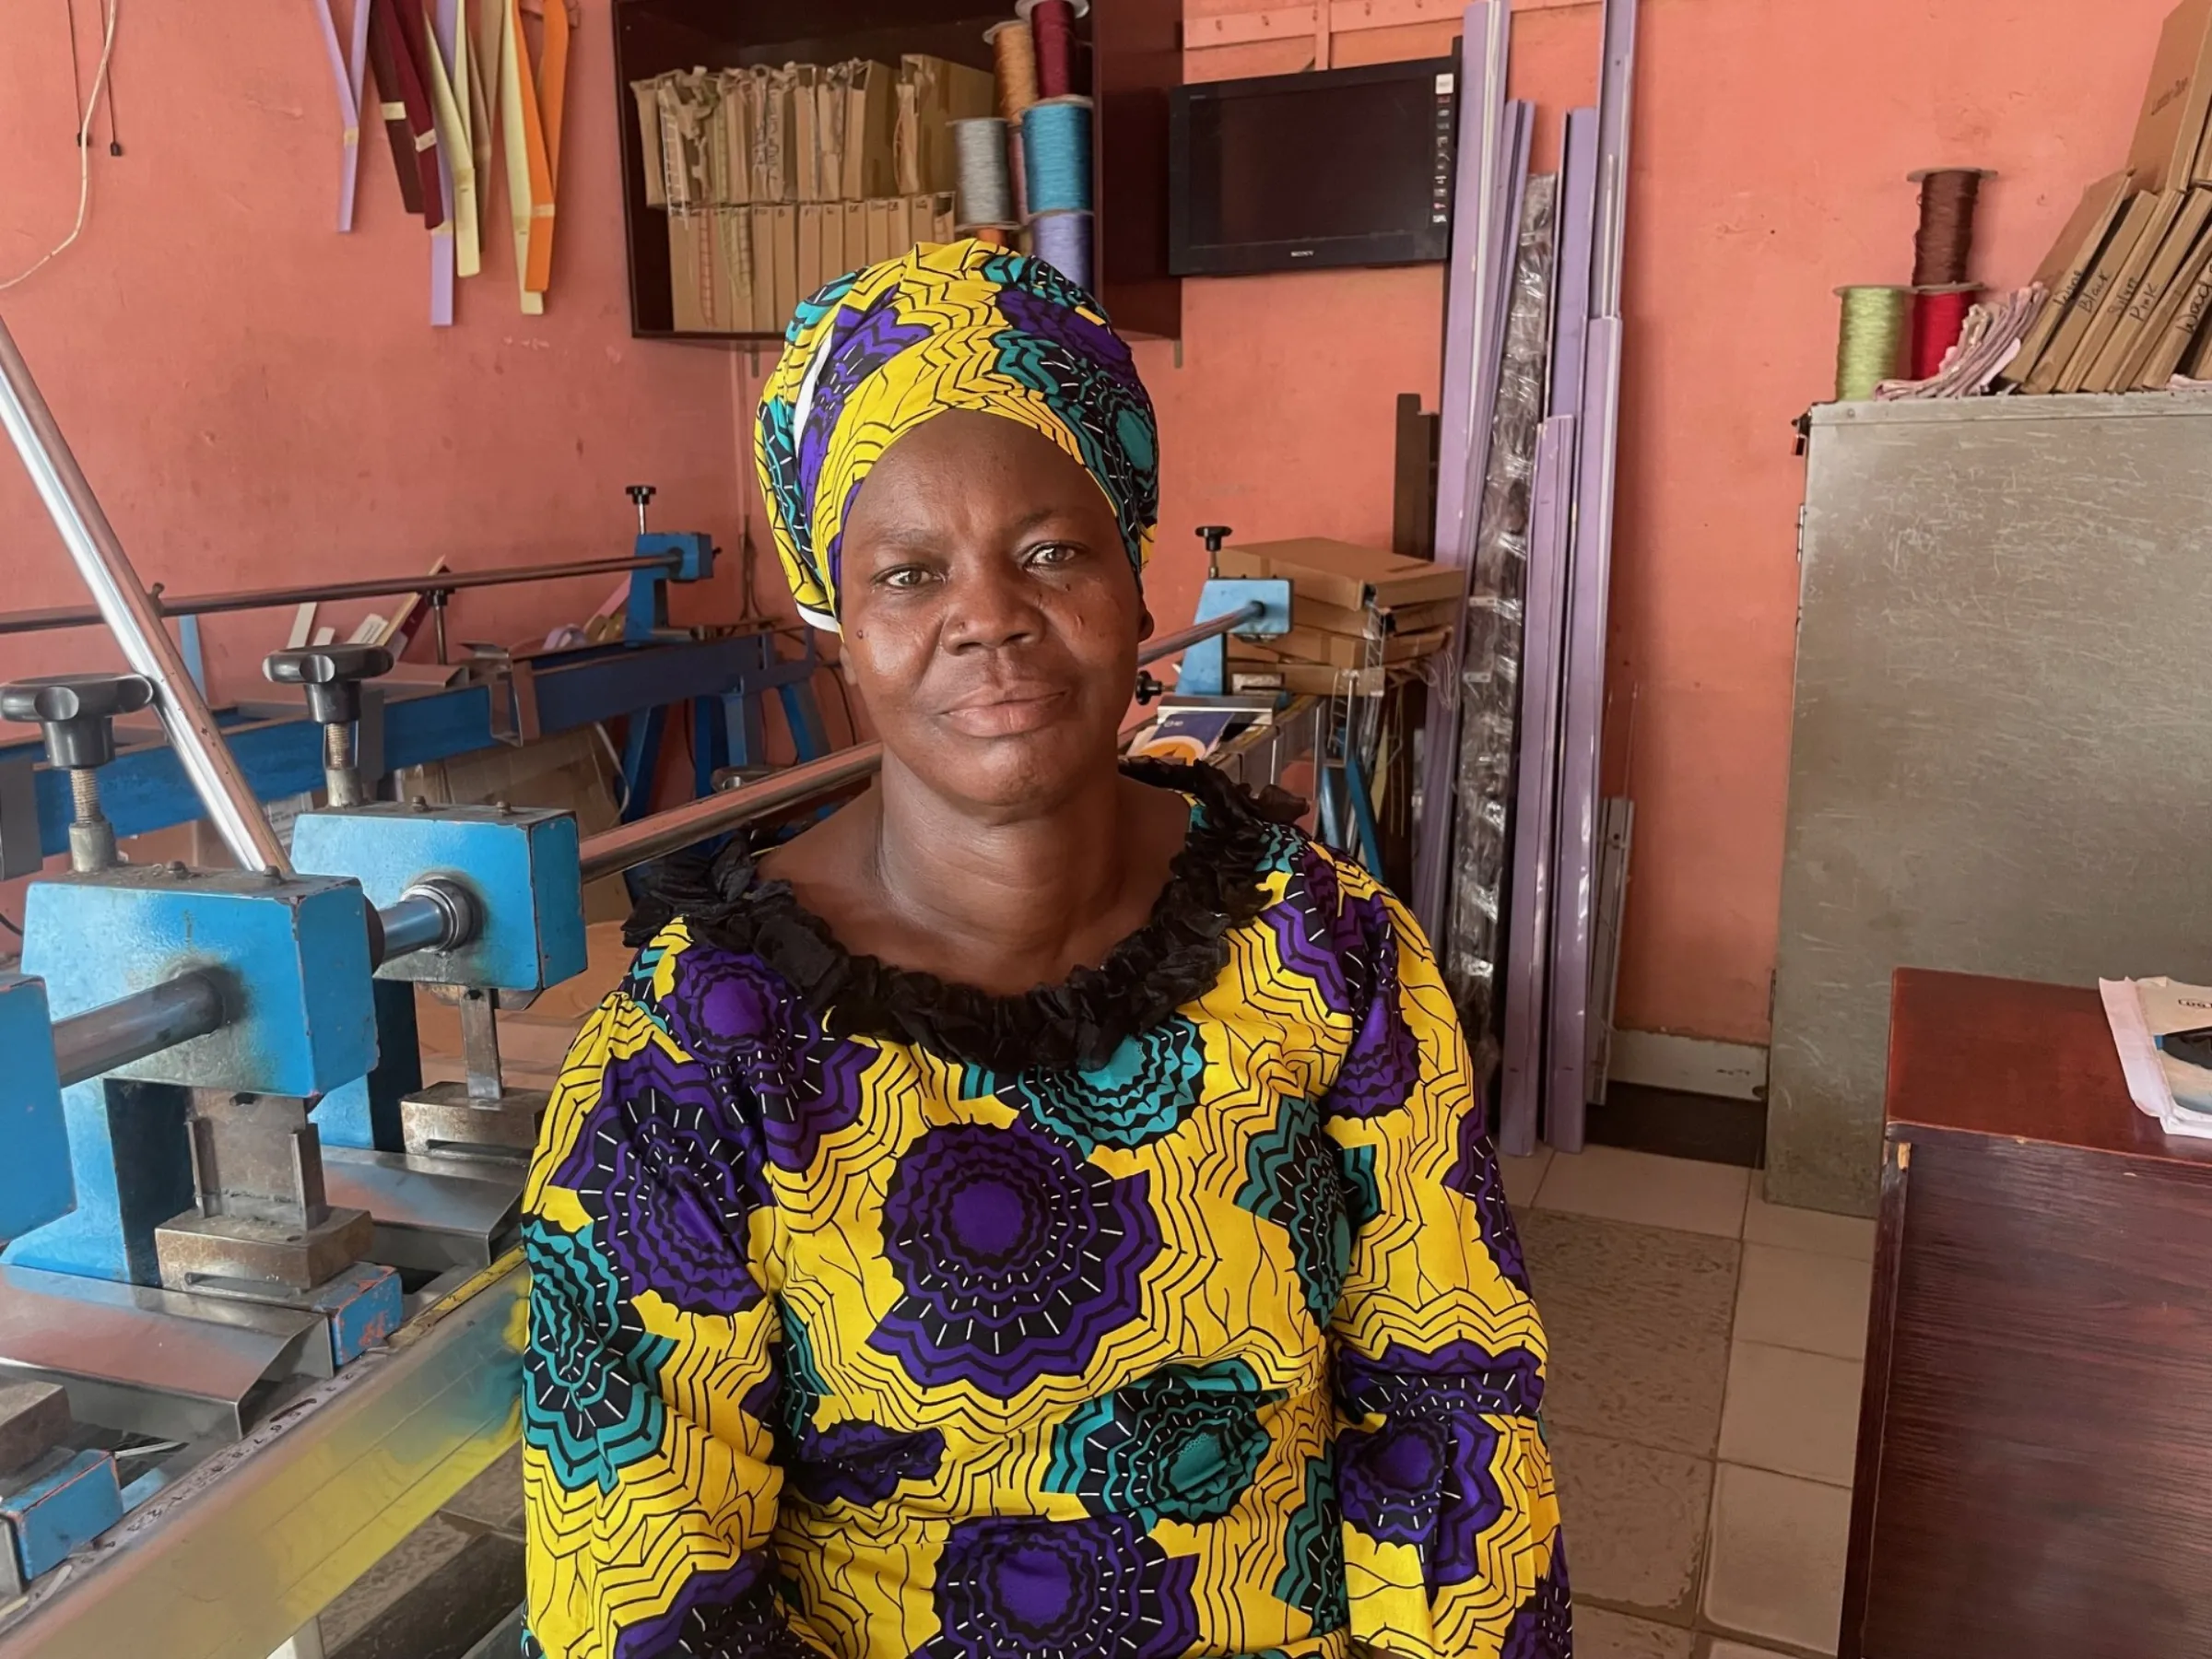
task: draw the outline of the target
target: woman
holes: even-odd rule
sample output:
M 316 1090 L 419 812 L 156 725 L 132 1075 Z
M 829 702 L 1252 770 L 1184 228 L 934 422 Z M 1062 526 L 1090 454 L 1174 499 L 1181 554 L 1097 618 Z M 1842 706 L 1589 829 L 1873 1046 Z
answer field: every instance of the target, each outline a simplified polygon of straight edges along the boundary
M 805 617 L 842 633 L 844 665 L 885 745 L 880 779 L 854 803 L 752 865 L 736 851 L 671 888 L 627 982 L 582 1030 L 549 1112 L 525 1203 L 534 1287 L 525 1411 L 532 1651 L 563 1659 L 833 1654 L 842 1659 L 1180 1659 L 1183 1655 L 1565 1656 L 1569 1605 L 1550 1466 L 1537 1421 L 1545 1348 L 1452 1006 L 1419 931 L 1371 878 L 1269 817 L 1209 771 L 1116 764 L 1139 641 L 1151 629 L 1138 581 L 1156 518 L 1154 420 L 1127 352 L 1088 299 L 1040 262 L 963 241 L 844 277 L 800 310 L 759 412 L 758 448 L 779 550 Z

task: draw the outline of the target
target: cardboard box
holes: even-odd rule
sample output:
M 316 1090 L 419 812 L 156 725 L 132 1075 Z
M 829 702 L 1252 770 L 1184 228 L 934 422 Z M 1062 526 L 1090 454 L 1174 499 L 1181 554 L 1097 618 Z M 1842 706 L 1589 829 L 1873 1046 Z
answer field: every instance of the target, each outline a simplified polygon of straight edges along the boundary
M 900 249 L 893 244 L 900 229 L 894 226 L 892 199 L 878 197 L 865 201 L 866 223 L 866 245 L 868 263 L 873 265 L 893 257 Z M 903 204 L 899 202 L 900 218 L 903 218 Z
M 896 88 L 896 106 L 894 121 L 894 164 L 898 188 L 903 193 L 915 194 L 924 188 L 921 164 L 921 88 L 907 75 L 902 65 L 900 78 Z
M 732 325 L 727 312 L 726 291 L 717 265 L 712 211 L 702 208 L 671 211 L 667 214 L 673 325 L 677 332 L 728 332 Z
M 1228 659 L 1226 670 L 1231 693 L 1275 689 L 1303 696 L 1380 695 L 1390 673 L 1383 668 L 1358 671 L 1311 664 L 1262 662 L 1242 659 L 1232 653 Z
M 816 217 L 814 233 L 815 248 L 814 260 L 825 284 L 846 273 L 848 269 L 842 256 L 842 235 L 843 215 L 841 203 L 822 204 Z
M 2122 391 L 2138 389 L 2155 373 L 2154 386 L 2163 386 L 2186 352 L 2194 333 L 2194 324 L 2178 342 L 2171 337 L 2176 323 L 2189 309 L 2197 285 L 2212 254 L 2212 231 L 2202 232 L 2173 274 L 2158 305 L 2139 325 L 2136 340 L 2110 390 Z
M 2154 319 L 2151 332 L 2155 335 L 2131 382 L 2136 389 L 2163 390 L 2189 356 L 2212 300 L 2212 234 L 2201 241 L 2170 290 L 2161 319 Z
M 814 90 L 817 142 L 820 151 L 818 163 L 824 202 L 836 202 L 842 197 L 845 151 L 844 135 L 851 76 L 849 64 L 834 64 L 821 68 Z
M 793 200 L 793 150 L 794 142 L 790 75 L 783 69 L 756 72 L 750 111 L 750 204 L 768 205 Z
M 780 332 L 789 316 L 779 322 L 774 307 L 774 208 L 770 206 L 757 205 L 747 210 L 750 240 L 752 307 L 748 332 L 766 334 Z
M 2032 394 L 2054 391 L 2098 312 L 2161 203 L 2156 192 L 2134 195 L 2104 244 L 2022 389 Z
M 773 320 L 771 325 L 775 332 L 786 330 L 803 295 L 798 286 L 798 209 L 796 204 L 778 204 L 771 209 L 773 228 L 773 266 L 772 270 Z
M 821 256 L 823 204 L 801 203 L 797 208 L 797 290 L 802 298 L 810 297 L 821 288 L 826 280 Z
M 753 148 L 759 119 L 759 86 L 756 73 L 747 69 L 723 70 L 718 76 L 721 97 L 719 114 L 724 129 L 723 140 L 730 154 L 732 176 L 730 185 L 734 206 L 750 204 L 755 175 Z
M 2139 373 L 2150 342 L 2146 337 L 2151 317 L 2160 312 L 2169 290 L 2201 240 L 2207 221 L 2212 221 L 2212 190 L 2199 188 L 2187 191 L 2162 242 L 2146 268 L 2113 330 L 2083 382 L 2085 392 L 2115 392 L 2133 382 L 2133 371 Z
M 2018 386 L 2030 377 L 2090 272 L 2124 208 L 2131 181 L 2124 171 L 2088 185 L 2034 278 L 2045 288 L 2045 298 L 2024 336 L 2020 350 L 1996 379 L 2000 387 Z
M 2055 385 L 2057 392 L 2071 394 L 2085 390 L 2096 361 L 2118 328 L 2125 312 L 2165 241 L 2189 194 L 2185 187 L 2158 192 L 2155 206 L 2114 280 L 2100 299 L 2099 306 Z
M 1356 637 L 1364 637 L 1371 612 L 1332 605 L 1293 590 L 1292 626 L 1301 629 L 1312 629 Z M 1371 613 L 1378 620 L 1384 633 L 1413 632 L 1451 625 L 1458 607 L 1457 600 L 1444 600 L 1393 608 L 1385 607 Z
M 2207 113 L 2212 112 L 2212 0 L 2183 0 L 2165 20 L 2154 55 L 2152 68 L 2128 154 L 2127 168 L 2136 177 L 2137 189 L 2155 190 L 2184 187 L 2196 176 L 2199 156 L 2204 147 Z
M 888 194 L 895 189 L 893 127 L 895 116 L 895 76 L 889 65 L 857 59 L 846 66 L 848 75 L 843 133 L 842 198 L 856 201 Z
M 823 153 L 818 87 L 820 71 L 812 64 L 790 65 L 794 145 L 793 151 L 794 195 L 799 203 L 816 203 L 835 198 L 835 186 L 824 178 L 822 169 Z
M 714 217 L 715 243 L 731 332 L 750 333 L 756 329 L 753 282 L 753 252 L 750 208 L 730 207 L 718 210 Z
M 1462 598 L 1465 576 L 1461 571 L 1382 550 L 1328 539 L 1311 538 L 1225 546 L 1217 557 L 1216 567 L 1221 577 L 1288 578 L 1295 596 L 1304 596 L 1350 611 L 1371 606 L 1394 607 Z
M 955 241 L 957 234 L 957 197 L 955 192 L 940 192 L 936 197 L 933 217 L 933 240 L 941 245 Z
M 996 111 L 995 82 L 989 72 L 934 56 L 909 53 L 901 57 L 895 152 L 898 192 L 908 195 L 951 191 L 958 185 L 957 152 L 950 135 L 951 121 L 991 115 Z
M 1373 643 L 1351 635 L 1296 628 L 1267 641 L 1275 656 L 1283 661 L 1326 665 L 1342 668 L 1361 668 L 1375 665 L 1395 665 L 1418 660 L 1439 650 L 1449 637 L 1449 629 L 1441 628 L 1416 633 L 1389 635 Z
M 846 269 L 857 270 L 871 262 L 868 253 L 867 211 L 865 203 L 858 200 L 842 203 L 843 219 L 843 249 Z
M 704 207 L 715 200 L 716 188 L 713 177 L 714 127 L 720 104 L 719 91 L 710 78 L 694 72 L 673 72 L 656 78 L 655 100 L 661 137 L 663 202 L 672 209 Z
M 658 207 L 666 206 L 664 155 L 658 99 L 660 76 L 630 82 L 641 141 L 642 171 L 647 205 Z

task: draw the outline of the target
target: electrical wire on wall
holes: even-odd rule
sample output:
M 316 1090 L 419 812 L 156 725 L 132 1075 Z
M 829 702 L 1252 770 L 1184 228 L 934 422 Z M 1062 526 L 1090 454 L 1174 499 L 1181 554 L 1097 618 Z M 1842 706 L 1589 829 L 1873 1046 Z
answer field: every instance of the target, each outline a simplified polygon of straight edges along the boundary
M 109 76 L 116 33 L 119 0 L 106 0 L 103 10 L 102 44 L 89 95 L 86 99 L 76 133 L 79 167 L 79 191 L 75 219 L 67 234 L 57 244 L 23 271 L 0 282 L 0 291 L 10 289 L 28 279 L 72 246 L 81 234 L 87 220 L 89 204 L 91 147 L 88 135 L 93 117 Z M 72 11 L 70 35 L 73 53 L 76 36 Z M 120 146 L 112 144 L 112 151 L 120 155 Z M 111 125 L 112 129 L 112 108 L 111 104 Z

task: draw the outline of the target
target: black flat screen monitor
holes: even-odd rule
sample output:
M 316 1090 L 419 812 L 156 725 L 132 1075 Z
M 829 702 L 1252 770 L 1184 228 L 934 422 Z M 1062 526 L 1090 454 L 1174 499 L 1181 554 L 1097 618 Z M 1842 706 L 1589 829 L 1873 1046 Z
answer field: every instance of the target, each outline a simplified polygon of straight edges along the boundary
M 1441 58 L 1342 70 L 1203 83 L 1175 89 L 1171 108 L 1170 265 L 1176 275 L 1232 274 L 1331 266 L 1394 265 L 1443 260 L 1449 253 L 1458 61 Z

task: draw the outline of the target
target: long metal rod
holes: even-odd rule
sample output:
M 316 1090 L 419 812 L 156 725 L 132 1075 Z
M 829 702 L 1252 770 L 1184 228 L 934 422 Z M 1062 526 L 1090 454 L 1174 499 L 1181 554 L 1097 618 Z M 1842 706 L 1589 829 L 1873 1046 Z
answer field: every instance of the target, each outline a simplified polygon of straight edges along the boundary
M 0 320 L 0 417 L 78 571 L 132 668 L 153 683 L 156 706 L 180 760 L 224 842 L 241 867 L 291 873 L 289 859 L 232 758 L 153 600 L 146 593 L 4 322 Z
M 585 839 L 580 851 L 584 879 L 614 875 L 743 825 L 776 816 L 837 792 L 873 775 L 881 766 L 882 746 L 868 742 L 787 770 L 753 783 L 709 795 Z M 1137 656 L 1141 666 L 1258 620 L 1265 608 L 1256 601 L 1235 611 L 1145 642 Z
M 509 567 L 481 571 L 406 575 L 338 582 L 174 597 L 154 594 L 149 600 L 161 616 L 171 618 L 291 607 L 300 605 L 431 592 L 445 594 L 464 590 L 675 566 L 677 557 L 661 558 L 609 558 L 545 565 Z M 78 606 L 24 610 L 0 614 L 0 635 L 99 625 L 105 618 L 97 608 Z
M 1157 661 L 1257 620 L 1265 614 L 1265 605 L 1255 600 L 1230 613 L 1197 622 L 1183 629 L 1146 641 L 1140 651 L 1138 659 L 1140 665 Z
M 65 1087 L 104 1074 L 188 1040 L 217 1030 L 227 1021 L 222 982 L 212 971 L 194 971 L 125 997 L 54 1022 L 52 1033 L 59 1081 Z

